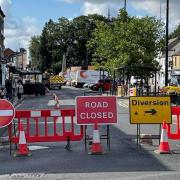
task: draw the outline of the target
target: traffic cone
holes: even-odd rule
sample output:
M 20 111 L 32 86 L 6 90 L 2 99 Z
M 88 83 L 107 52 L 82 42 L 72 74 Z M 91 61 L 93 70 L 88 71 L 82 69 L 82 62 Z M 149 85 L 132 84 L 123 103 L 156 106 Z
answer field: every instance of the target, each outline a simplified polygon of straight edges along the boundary
M 169 143 L 168 144 L 167 130 L 165 121 L 163 121 L 162 129 L 161 133 L 161 137 L 160 142 L 159 149 L 155 151 L 156 153 L 161 154 L 170 154 L 171 153 Z
M 56 94 L 55 99 L 56 105 L 55 103 L 56 108 L 60 108 L 59 99 L 57 95 Z
M 98 124 L 95 124 L 93 132 L 93 138 L 91 150 L 90 154 L 94 155 L 98 154 L 102 154 L 102 147 L 100 142 L 100 138 L 99 131 L 97 125 Z
M 23 125 L 21 124 L 20 123 L 19 136 L 19 142 L 18 149 L 15 155 L 13 156 L 29 156 L 30 154 L 29 150 L 27 146 L 26 141 L 25 133 L 23 129 Z

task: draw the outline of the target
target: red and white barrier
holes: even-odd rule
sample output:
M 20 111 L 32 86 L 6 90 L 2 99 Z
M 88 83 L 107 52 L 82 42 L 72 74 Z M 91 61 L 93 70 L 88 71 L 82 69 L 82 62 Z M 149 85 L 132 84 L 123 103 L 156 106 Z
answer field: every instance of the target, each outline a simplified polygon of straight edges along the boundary
M 159 149 L 156 151 L 155 152 L 159 154 L 169 154 L 170 152 L 170 147 L 168 142 L 167 131 L 166 124 L 167 123 L 163 122 L 161 134 L 160 145 L 159 144 Z
M 23 120 L 23 124 L 26 128 L 25 134 L 26 136 L 26 140 L 28 143 L 33 142 L 46 142 L 67 141 L 79 141 L 83 139 L 84 132 L 83 130 L 83 126 L 77 126 L 77 124 L 75 129 L 75 110 L 73 109 L 69 109 L 53 110 L 47 109 L 49 110 L 16 110 L 15 118 L 17 119 L 18 123 L 18 131 L 20 131 L 20 125 L 22 120 Z M 12 133 L 13 131 L 12 124 L 10 124 L 9 127 L 9 138 L 12 143 L 16 143 L 16 145 L 19 141 L 17 136 L 16 136 Z M 34 133 L 30 131 L 31 125 L 31 124 L 35 124 L 34 129 L 35 133 Z M 61 120 L 61 123 L 56 123 L 60 116 Z M 68 124 L 70 119 L 70 128 L 71 126 L 70 130 Z M 40 124 L 41 126 L 41 133 L 40 130 Z M 65 127 L 68 126 L 68 128 Z M 50 133 L 48 132 L 51 131 Z

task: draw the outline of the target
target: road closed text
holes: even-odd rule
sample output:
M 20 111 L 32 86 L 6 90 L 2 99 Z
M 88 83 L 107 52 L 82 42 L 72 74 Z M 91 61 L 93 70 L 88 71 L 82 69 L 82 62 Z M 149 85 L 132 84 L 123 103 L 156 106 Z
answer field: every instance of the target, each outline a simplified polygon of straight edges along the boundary
M 108 102 L 85 102 L 85 108 L 88 109 L 96 109 L 97 111 L 95 112 L 84 112 L 80 113 L 81 120 L 82 119 L 101 119 L 101 118 L 105 119 L 109 119 L 114 117 L 113 112 L 109 112 L 107 111 L 109 106 Z M 101 112 L 98 112 L 98 108 L 99 109 L 101 109 Z
M 113 113 L 111 112 L 98 112 L 94 113 L 96 112 L 92 112 L 90 113 L 81 113 L 80 115 L 81 119 L 99 119 L 104 118 L 102 119 L 109 118 L 107 119 L 113 118 Z
M 79 123 L 92 123 L 96 122 L 101 123 L 106 123 L 110 122 L 112 123 L 116 122 L 117 116 L 116 103 L 116 99 L 111 97 L 89 97 L 83 98 L 85 97 L 79 97 L 77 100 L 77 119 Z

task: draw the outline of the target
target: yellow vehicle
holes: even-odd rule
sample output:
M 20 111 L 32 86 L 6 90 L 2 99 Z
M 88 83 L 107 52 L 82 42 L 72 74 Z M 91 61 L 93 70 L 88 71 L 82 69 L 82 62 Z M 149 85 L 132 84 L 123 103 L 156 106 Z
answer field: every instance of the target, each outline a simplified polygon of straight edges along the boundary
M 64 77 L 59 75 L 51 75 L 49 78 L 49 88 L 52 89 L 58 87 L 60 90 L 63 84 L 64 86 L 64 81 L 65 81 Z
M 161 92 L 168 94 L 168 95 L 173 94 L 180 94 L 180 87 L 174 86 L 165 86 L 167 87 L 163 87 L 161 90 Z

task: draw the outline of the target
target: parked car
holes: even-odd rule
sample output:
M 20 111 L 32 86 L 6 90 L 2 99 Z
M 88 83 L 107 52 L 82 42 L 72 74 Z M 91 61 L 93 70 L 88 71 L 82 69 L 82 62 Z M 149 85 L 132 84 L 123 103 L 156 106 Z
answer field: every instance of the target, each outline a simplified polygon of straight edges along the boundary
M 113 85 L 113 80 L 109 79 L 103 79 L 105 80 L 100 80 L 89 88 L 93 89 L 91 90 L 98 90 L 102 89 L 104 91 L 110 91 L 112 89 Z M 117 88 L 117 84 L 115 81 L 115 88 Z

